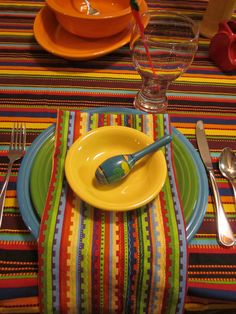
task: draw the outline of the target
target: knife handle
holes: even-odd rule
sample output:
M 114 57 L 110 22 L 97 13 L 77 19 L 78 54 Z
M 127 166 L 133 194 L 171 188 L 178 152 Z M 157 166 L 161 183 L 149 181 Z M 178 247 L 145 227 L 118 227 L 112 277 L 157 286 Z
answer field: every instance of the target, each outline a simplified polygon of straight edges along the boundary
M 214 174 L 212 170 L 209 170 L 209 175 L 212 186 L 213 193 L 215 201 L 217 219 L 217 223 L 219 242 L 223 245 L 229 247 L 234 245 L 235 241 L 234 235 L 225 213 L 220 197 L 219 191 L 218 188 Z

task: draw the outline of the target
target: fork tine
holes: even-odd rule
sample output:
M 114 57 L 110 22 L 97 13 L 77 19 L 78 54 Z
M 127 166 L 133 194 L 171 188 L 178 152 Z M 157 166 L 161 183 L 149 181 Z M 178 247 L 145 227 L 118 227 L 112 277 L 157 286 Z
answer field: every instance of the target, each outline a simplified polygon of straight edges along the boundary
M 23 150 L 23 142 L 22 144 L 23 132 L 22 123 L 19 123 L 19 137 L 18 148 L 21 150 Z
M 10 149 L 13 149 L 14 148 L 14 144 L 15 132 L 16 124 L 14 123 L 11 133 L 11 136 Z
M 15 134 L 14 145 L 14 149 L 17 149 L 18 148 L 19 134 L 19 125 L 17 121 L 16 125 Z
M 26 130 L 25 123 L 21 123 L 20 126 L 20 150 L 25 151 L 26 145 Z
M 23 151 L 27 150 L 26 149 L 26 126 L 24 122 L 23 127 Z
M 18 123 L 18 122 L 13 125 L 11 134 L 11 138 L 8 153 L 8 157 L 9 161 L 4 183 L 0 192 L 0 229 L 1 227 L 4 205 L 5 198 L 8 184 L 12 169 L 13 163 L 23 157 L 25 151 L 26 143 L 26 127 L 24 123 Z
M 17 123 L 14 123 L 11 134 L 10 150 L 18 150 L 24 152 L 26 148 L 26 128 L 25 123 L 21 123 L 15 122 Z

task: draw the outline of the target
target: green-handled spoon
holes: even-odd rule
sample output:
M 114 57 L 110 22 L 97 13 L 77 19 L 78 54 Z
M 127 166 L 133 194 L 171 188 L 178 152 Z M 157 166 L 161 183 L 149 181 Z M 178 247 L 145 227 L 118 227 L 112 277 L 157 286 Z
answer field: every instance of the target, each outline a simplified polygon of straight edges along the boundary
M 135 164 L 138 160 L 150 153 L 155 151 L 171 142 L 172 138 L 170 135 L 167 135 L 158 140 L 139 151 L 132 154 L 120 155 L 114 156 L 104 161 L 97 169 L 95 173 L 96 178 L 100 184 L 110 184 L 119 181 L 128 175 Z

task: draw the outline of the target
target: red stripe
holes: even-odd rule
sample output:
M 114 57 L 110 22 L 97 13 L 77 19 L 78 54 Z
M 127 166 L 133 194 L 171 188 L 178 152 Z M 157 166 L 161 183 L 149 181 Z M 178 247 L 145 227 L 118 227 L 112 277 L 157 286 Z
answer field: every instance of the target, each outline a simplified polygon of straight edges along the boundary
M 203 289 L 218 290 L 231 291 L 235 291 L 235 284 L 228 284 L 218 283 L 220 284 L 215 283 L 213 284 L 201 282 L 189 282 L 189 287 L 194 287 Z
M 117 312 L 122 314 L 124 306 L 123 302 L 124 298 L 123 299 L 124 287 L 124 238 L 124 224 L 123 213 L 117 213 L 118 223 L 117 221 L 118 229 L 118 241 L 119 251 L 117 252 L 118 256 L 118 262 L 116 266 L 118 270 L 117 280 L 116 291 L 116 296 L 118 301 L 117 306 Z
M 215 98 L 213 99 L 209 97 L 190 96 L 180 96 L 177 94 L 173 96 L 169 95 L 169 99 L 174 100 L 183 100 L 187 99 L 189 101 L 196 101 L 197 99 L 198 103 L 204 102 L 207 102 L 222 103 L 222 99 L 218 98 L 219 99 Z M 235 100 L 233 99 L 223 99 L 224 103 L 235 103 Z M 190 93 L 189 95 L 191 95 Z
M 74 121 L 74 125 L 76 125 L 76 127 L 74 129 L 74 141 L 80 137 L 81 135 L 81 124 L 82 120 L 81 113 L 80 111 L 76 111 L 75 114 Z
M 235 255 L 236 253 L 236 246 L 234 246 L 226 248 L 224 246 L 224 248 L 219 245 L 216 244 L 215 246 L 213 245 L 205 245 L 207 246 L 201 245 L 190 245 L 188 246 L 189 252 L 190 253 L 195 253 L 202 254 L 200 253 L 209 254 L 230 254 Z
M 47 95 L 57 95 L 64 96 L 77 95 L 77 94 L 81 96 L 90 96 L 91 98 L 91 93 L 87 92 L 81 92 L 79 93 L 75 91 L 73 92 L 68 92 L 56 91 L 50 92 L 52 91 L 47 91 Z M 34 94 L 41 95 L 45 95 L 45 91 L 38 91 L 34 90 L 33 92 L 31 91 L 23 90 L 15 90 L 14 93 L 15 95 L 20 94 L 18 95 L 25 94 L 30 95 Z M 107 93 L 102 97 L 117 97 L 117 93 L 113 92 L 115 93 Z M 132 98 L 133 100 L 133 96 L 131 93 L 130 95 L 125 93 L 121 94 L 118 96 L 122 97 L 122 95 L 126 98 Z M 1 94 L 12 94 L 12 91 L 1 91 Z M 98 93 L 94 93 L 94 97 L 95 96 L 99 97 L 100 94 Z
M 169 270 L 170 270 L 171 264 L 170 256 L 172 255 L 172 250 L 170 246 L 171 240 L 168 234 L 170 234 L 168 219 L 166 213 L 166 202 L 164 198 L 164 193 L 161 191 L 159 194 L 160 202 L 161 204 L 160 209 L 162 212 L 163 223 L 164 233 L 166 236 L 166 263 L 165 267 L 166 271 L 165 276 L 165 289 L 163 297 L 163 303 L 167 302 L 168 300 L 168 294 L 171 289 L 170 290 L 171 287 L 169 282 L 169 278 L 173 277 L 172 276 Z M 163 308 L 168 305 L 163 304 Z
M 34 278 L 30 278 L 10 279 L 1 279 L 0 282 L 0 288 L 13 288 L 24 287 L 37 286 L 38 284 L 38 277 Z
M 133 211 L 132 216 L 132 228 L 133 232 L 132 234 L 133 240 L 134 256 L 135 262 L 133 266 L 132 273 L 133 274 L 131 280 L 132 280 L 131 291 L 131 307 L 130 309 L 132 313 L 135 313 L 136 311 L 136 300 L 135 298 L 137 293 L 138 285 L 138 278 L 137 274 L 139 273 L 139 264 L 140 266 L 139 259 L 139 255 L 140 257 L 139 250 L 139 245 L 138 228 L 137 217 L 138 211 Z
M 110 218 L 109 220 L 110 215 L 106 213 L 105 214 L 105 238 L 104 243 L 105 241 L 104 260 L 104 276 L 103 274 L 104 280 L 103 282 L 104 286 L 104 311 L 106 312 L 109 308 L 109 297 L 110 293 L 109 288 L 109 264 L 109 259 L 110 251 L 109 253 L 110 245 Z
M 17 241 L 0 241 L 0 249 L 9 250 L 20 250 L 25 251 L 36 250 L 38 246 L 38 244 L 36 240 L 34 241 L 25 242 Z

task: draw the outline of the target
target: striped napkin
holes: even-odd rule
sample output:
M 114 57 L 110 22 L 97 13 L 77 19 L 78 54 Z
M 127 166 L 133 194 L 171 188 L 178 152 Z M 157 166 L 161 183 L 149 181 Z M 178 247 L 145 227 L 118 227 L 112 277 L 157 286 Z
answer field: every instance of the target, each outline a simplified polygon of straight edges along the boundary
M 116 114 L 93 113 L 76 111 L 65 111 L 59 110 L 58 115 L 52 174 L 46 203 L 42 219 L 38 244 L 39 248 L 39 284 L 41 313 L 163 313 L 174 314 L 183 312 L 186 291 L 187 271 L 187 256 L 185 226 L 176 182 L 173 162 L 172 145 L 167 145 L 163 150 L 166 156 L 168 172 L 164 187 L 157 197 L 147 205 L 135 210 L 122 212 L 103 211 L 95 208 L 79 199 L 71 190 L 64 175 L 64 164 L 67 151 L 73 142 L 79 137 L 92 129 L 107 125 L 122 125 L 135 128 L 151 136 L 155 139 L 171 132 L 168 115 Z

